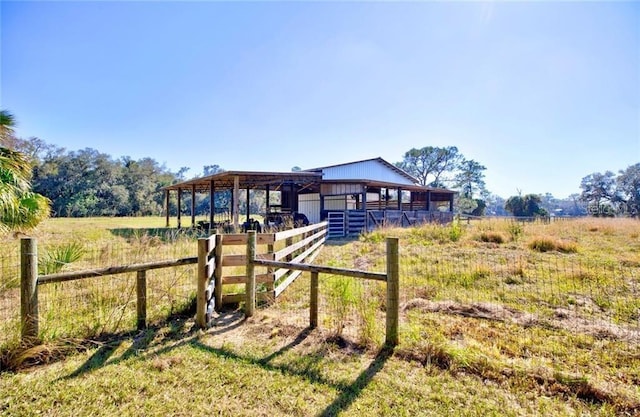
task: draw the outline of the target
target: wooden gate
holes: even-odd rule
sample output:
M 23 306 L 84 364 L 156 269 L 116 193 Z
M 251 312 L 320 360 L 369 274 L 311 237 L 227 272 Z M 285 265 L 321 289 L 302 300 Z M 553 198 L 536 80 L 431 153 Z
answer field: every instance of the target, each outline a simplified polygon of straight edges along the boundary
M 248 243 L 250 234 L 218 234 L 198 240 L 198 276 L 196 316 L 197 325 L 205 328 L 210 322 L 214 312 L 219 310 L 225 305 L 245 301 L 247 292 L 248 271 L 252 266 L 248 260 L 257 256 L 263 259 L 297 263 L 310 262 L 316 257 L 325 241 L 327 233 L 327 222 L 275 233 L 252 233 L 255 239 L 254 253 L 248 254 L 249 247 Z M 266 273 L 257 275 L 253 286 L 260 285 L 260 289 L 253 298 L 259 301 L 273 301 L 300 275 L 302 271 L 284 267 L 268 268 Z M 241 249 L 231 253 L 226 253 L 234 248 Z

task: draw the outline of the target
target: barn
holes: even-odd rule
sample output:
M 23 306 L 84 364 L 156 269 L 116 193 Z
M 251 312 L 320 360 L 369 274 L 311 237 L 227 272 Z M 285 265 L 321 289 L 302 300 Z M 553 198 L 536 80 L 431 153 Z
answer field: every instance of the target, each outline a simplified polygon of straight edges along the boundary
M 250 222 L 250 213 L 246 213 L 246 220 L 240 223 L 239 197 L 244 191 L 248 202 L 251 190 L 263 190 L 266 194 L 264 213 L 252 213 L 263 215 L 265 227 L 282 223 L 285 218 L 293 222 L 315 223 L 325 220 L 329 221 L 329 235 L 334 237 L 360 233 L 381 226 L 391 224 L 408 226 L 424 222 L 447 222 L 453 219 L 453 200 L 456 192 L 446 189 L 421 186 L 415 178 L 396 166 L 379 157 L 370 159 L 292 172 L 226 171 L 164 187 L 166 208 L 168 208 L 171 192 L 177 192 L 178 207 L 182 207 L 181 200 L 183 192 L 208 194 L 210 218 L 206 225 L 211 228 L 216 227 L 213 215 L 221 210 L 230 210 L 230 226 L 237 230 Z M 229 207 L 216 207 L 214 194 L 222 191 L 231 192 Z M 191 198 L 191 225 L 195 227 L 195 199 Z M 178 227 L 181 227 L 182 210 L 177 210 Z M 166 222 L 169 227 L 169 210 L 166 210 Z

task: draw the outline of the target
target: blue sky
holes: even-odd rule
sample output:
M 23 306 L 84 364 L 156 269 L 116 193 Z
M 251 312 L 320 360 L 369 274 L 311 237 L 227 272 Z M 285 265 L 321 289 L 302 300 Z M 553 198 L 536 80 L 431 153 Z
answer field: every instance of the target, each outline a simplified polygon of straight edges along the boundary
M 427 146 L 457 146 L 464 155 L 485 165 L 488 190 L 504 197 L 522 193 L 551 193 L 560 198 L 579 191 L 580 179 L 592 172 L 623 169 L 640 161 L 640 2 L 184 2 L 149 1 L 55 2 L 1 1 L 1 44 L 0 105 L 17 116 L 19 136 L 36 136 L 69 150 L 91 147 L 115 156 L 152 157 L 174 171 L 189 166 L 188 177 L 200 173 L 204 165 L 217 164 L 226 169 L 288 171 L 294 166 L 309 168 L 381 156 L 392 163 L 401 160 L 405 150 Z

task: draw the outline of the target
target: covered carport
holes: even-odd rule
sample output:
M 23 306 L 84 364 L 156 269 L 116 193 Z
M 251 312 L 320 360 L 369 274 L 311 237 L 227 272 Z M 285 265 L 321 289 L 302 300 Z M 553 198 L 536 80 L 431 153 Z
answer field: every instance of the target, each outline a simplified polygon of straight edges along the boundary
M 177 227 L 182 228 L 182 192 L 190 192 L 192 197 L 190 210 L 191 226 L 195 228 L 196 206 L 195 208 L 196 193 L 207 193 L 209 197 L 209 229 L 215 225 L 215 214 L 217 209 L 215 201 L 215 193 L 222 191 L 231 191 L 230 211 L 234 230 L 239 230 L 240 222 L 239 198 L 242 189 L 246 192 L 247 206 L 249 208 L 250 190 L 264 190 L 266 194 L 266 216 L 273 211 L 277 211 L 285 213 L 293 213 L 298 211 L 298 193 L 306 191 L 314 191 L 319 190 L 319 185 L 323 174 L 312 172 L 263 172 L 241 171 L 226 171 L 207 176 L 193 179 L 164 187 L 165 199 L 166 227 L 170 226 L 170 204 L 171 192 L 177 192 Z M 271 191 L 280 191 L 281 197 L 279 204 L 271 204 L 269 196 Z M 246 221 L 250 221 L 250 214 L 248 209 Z

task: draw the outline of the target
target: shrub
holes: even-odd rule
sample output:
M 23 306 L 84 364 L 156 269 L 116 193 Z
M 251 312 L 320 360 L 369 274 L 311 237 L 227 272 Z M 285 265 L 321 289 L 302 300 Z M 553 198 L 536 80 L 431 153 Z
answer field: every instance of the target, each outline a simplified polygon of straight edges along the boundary
M 482 242 L 493 243 L 502 244 L 505 240 L 502 234 L 501 234 L 497 232 L 488 231 L 484 231 L 486 232 L 482 232 L 478 237 L 478 240 Z
M 39 274 L 43 275 L 52 274 L 59 272 L 68 264 L 78 261 L 84 254 L 85 250 L 82 244 L 78 242 L 73 242 L 54 247 L 45 252 L 44 256 L 40 257 L 38 264 Z
M 554 240 L 550 238 L 546 237 L 535 237 L 530 243 L 529 241 L 528 247 L 533 250 L 540 252 L 545 252 L 552 251 L 556 249 L 556 244 Z
M 459 219 L 455 219 L 449 226 L 449 239 L 453 242 L 457 242 L 461 237 L 463 232 Z
M 508 226 L 508 231 L 510 235 L 512 241 L 517 241 L 521 236 L 524 232 L 524 229 L 522 225 L 518 222 L 512 221 Z
M 557 240 L 547 237 L 536 237 L 530 243 L 529 241 L 528 247 L 533 250 L 540 252 L 557 251 L 564 253 L 573 253 L 577 252 L 577 247 L 576 243 Z
M 557 241 L 556 244 L 556 250 L 563 253 L 576 253 L 577 251 L 577 246 L 576 244 L 572 242 L 562 241 Z

